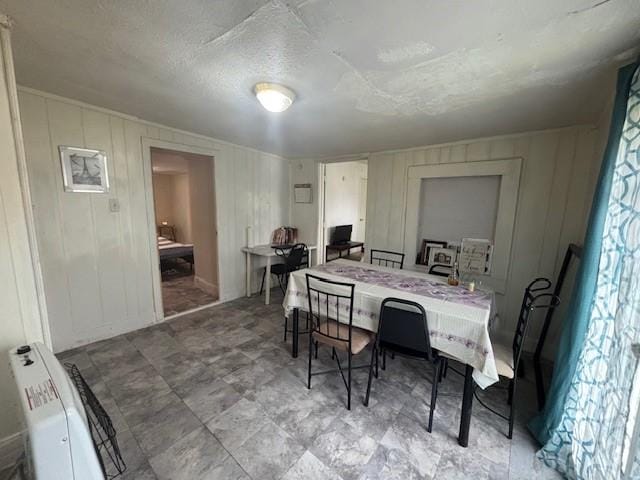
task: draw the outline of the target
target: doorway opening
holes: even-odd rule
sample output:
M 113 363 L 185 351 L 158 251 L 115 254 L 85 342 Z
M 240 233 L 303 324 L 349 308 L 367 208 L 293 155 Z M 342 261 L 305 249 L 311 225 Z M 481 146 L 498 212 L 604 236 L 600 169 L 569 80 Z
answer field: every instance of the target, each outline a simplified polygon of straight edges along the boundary
M 217 233 L 216 228 L 216 204 L 214 186 L 214 162 L 211 156 L 150 147 L 153 195 L 163 310 L 164 318 L 214 304 L 219 298 Z
M 357 261 L 361 260 L 364 253 L 366 222 L 367 182 L 368 163 L 366 159 L 354 161 L 320 164 L 320 184 L 319 247 L 319 252 L 323 257 L 323 261 L 327 262 L 339 258 L 344 258 Z

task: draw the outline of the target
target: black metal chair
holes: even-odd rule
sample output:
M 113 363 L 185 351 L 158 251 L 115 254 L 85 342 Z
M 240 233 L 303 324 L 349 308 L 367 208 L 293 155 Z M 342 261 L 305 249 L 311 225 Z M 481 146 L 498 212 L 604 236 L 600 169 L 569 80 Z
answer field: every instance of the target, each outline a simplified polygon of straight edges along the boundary
M 435 264 L 437 265 L 431 265 L 428 271 L 429 274 L 445 277 L 448 277 L 451 273 L 451 267 L 445 265 L 441 265 Z
M 374 338 L 374 334 L 363 329 L 353 326 L 353 320 L 354 284 L 337 282 L 306 273 L 307 291 L 309 306 L 309 311 L 311 319 L 309 333 L 308 388 L 311 389 L 311 376 L 335 372 L 339 372 L 347 390 L 347 410 L 351 407 L 351 389 L 352 370 L 358 368 L 368 368 L 369 364 L 356 367 L 352 366 L 352 356 L 361 352 Z M 332 358 L 336 360 L 338 368 L 316 372 L 312 372 L 312 353 L 314 342 L 316 359 L 318 354 L 318 343 L 332 347 Z M 347 379 L 345 377 L 339 355 L 340 351 L 345 352 L 347 357 Z
M 528 332 L 530 316 L 534 310 L 555 308 L 561 303 L 558 296 L 551 293 L 545 293 L 551 286 L 550 280 L 543 278 L 536 278 L 527 287 L 524 294 L 520 312 L 513 340 L 510 346 L 502 345 L 496 342 L 493 346 L 494 354 L 498 375 L 509 380 L 507 403 L 509 407 L 509 415 L 504 415 L 485 404 L 474 389 L 474 395 L 480 404 L 493 413 L 508 421 L 509 427 L 507 438 L 511 439 L 513 434 L 513 427 L 515 411 L 514 401 L 517 385 L 519 368 L 521 367 L 521 358 L 525 339 Z
M 307 246 L 303 243 L 297 243 L 287 250 L 279 248 L 275 248 L 276 255 L 284 259 L 284 263 L 272 264 L 270 270 L 270 274 L 276 276 L 280 287 L 283 293 L 285 293 L 288 280 L 288 274 L 293 271 L 297 270 L 303 266 L 307 265 L 305 258 L 308 258 L 308 251 Z M 263 273 L 260 291 L 261 296 L 263 292 L 265 279 L 267 271 L 266 266 Z
M 404 261 L 405 254 L 397 252 L 389 251 L 385 250 L 371 249 L 370 254 L 370 263 L 393 268 L 397 268 L 402 269 Z
M 420 304 L 410 301 L 391 297 L 383 300 L 380 312 L 378 330 L 369 367 L 369 375 L 366 395 L 364 405 L 368 406 L 372 382 L 374 362 L 377 363 L 378 351 L 382 351 L 382 369 L 385 370 L 386 364 L 386 351 L 394 352 L 405 356 L 423 359 L 433 366 L 433 379 L 432 383 L 430 409 L 427 430 L 432 432 L 433 415 L 436 405 L 438 386 L 438 382 L 443 364 L 439 352 L 431 348 L 428 324 L 425 310 Z

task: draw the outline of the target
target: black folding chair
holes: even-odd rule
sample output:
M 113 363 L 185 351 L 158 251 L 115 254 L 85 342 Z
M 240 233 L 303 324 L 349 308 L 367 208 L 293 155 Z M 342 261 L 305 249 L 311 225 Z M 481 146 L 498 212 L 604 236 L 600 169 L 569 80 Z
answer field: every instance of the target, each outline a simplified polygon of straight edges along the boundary
M 288 280 L 288 274 L 293 271 L 298 270 L 302 266 L 306 266 L 306 263 L 303 263 L 308 254 L 307 246 L 303 243 L 299 243 L 292 246 L 288 251 L 280 248 L 275 248 L 276 255 L 284 259 L 284 263 L 280 263 L 271 265 L 270 274 L 277 277 L 282 292 L 285 293 Z M 267 271 L 266 267 L 265 267 L 262 278 L 260 294 L 263 292 L 265 279 Z
M 525 338 L 528 332 L 530 316 L 534 310 L 556 308 L 560 303 L 559 297 L 551 293 L 541 293 L 550 289 L 551 281 L 545 278 L 536 278 L 527 287 L 524 294 L 520 312 L 513 340 L 510 346 L 505 346 L 495 342 L 493 346 L 495 362 L 499 376 L 509 380 L 507 403 L 509 407 L 509 414 L 505 415 L 495 410 L 484 403 L 475 389 L 474 395 L 480 404 L 493 413 L 508 421 L 509 427 L 507 438 L 512 439 L 515 412 L 514 399 L 516 392 L 518 376 Z
M 372 249 L 370 252 L 370 263 L 393 268 L 397 268 L 402 269 L 405 255 L 406 254 L 402 253 L 384 250 Z
M 311 389 L 311 376 L 335 372 L 339 372 L 347 390 L 347 409 L 350 410 L 351 402 L 351 389 L 352 370 L 358 368 L 368 368 L 368 364 L 356 367 L 352 367 L 352 356 L 361 352 L 374 338 L 374 334 L 363 329 L 353 326 L 353 320 L 354 284 L 337 282 L 306 273 L 307 290 L 311 320 L 309 332 L 308 389 Z M 318 354 L 318 343 L 332 347 L 332 357 L 336 360 L 338 368 L 324 371 L 312 372 L 312 353 L 314 342 L 316 359 Z M 338 352 L 345 352 L 347 357 L 347 379 L 344 374 Z
M 438 382 L 443 364 L 439 352 L 431 347 L 426 313 L 423 307 L 415 302 L 391 297 L 383 300 L 380 311 L 379 324 L 369 367 L 369 375 L 366 395 L 364 405 L 368 406 L 372 382 L 374 366 L 378 358 L 378 352 L 381 351 L 383 359 L 382 369 L 385 370 L 386 364 L 386 350 L 402 355 L 426 360 L 433 368 L 433 378 L 431 392 L 430 412 L 427 429 L 431 433 L 433 420 L 433 412 L 436 406 Z

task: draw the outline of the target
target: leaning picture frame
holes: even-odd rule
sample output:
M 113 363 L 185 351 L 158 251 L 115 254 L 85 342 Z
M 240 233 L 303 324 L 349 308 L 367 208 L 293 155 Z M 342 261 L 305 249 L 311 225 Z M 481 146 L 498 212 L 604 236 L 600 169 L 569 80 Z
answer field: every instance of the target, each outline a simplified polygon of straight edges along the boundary
M 429 265 L 444 265 L 449 267 L 453 267 L 456 261 L 457 253 L 455 249 L 444 248 L 440 248 L 432 247 L 429 252 Z
M 421 248 L 418 257 L 417 263 L 424 265 L 429 265 L 430 252 L 432 248 L 447 248 L 447 242 L 443 241 L 427 239 L 423 239 Z
M 107 159 L 105 151 L 62 145 L 59 147 L 60 159 L 63 177 L 64 192 L 83 193 L 107 193 L 109 190 L 109 181 Z

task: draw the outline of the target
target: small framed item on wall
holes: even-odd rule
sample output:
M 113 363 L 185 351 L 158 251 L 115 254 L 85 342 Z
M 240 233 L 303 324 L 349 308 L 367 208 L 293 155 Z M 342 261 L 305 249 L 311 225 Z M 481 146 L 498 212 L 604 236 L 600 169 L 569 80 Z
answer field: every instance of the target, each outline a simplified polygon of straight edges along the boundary
M 105 151 L 66 146 L 59 146 L 60 158 L 63 176 L 63 183 L 65 192 L 88 193 L 107 193 L 109 190 L 109 183 L 107 163 L 107 156 Z
M 295 203 L 312 203 L 312 184 L 294 184 L 294 199 Z

